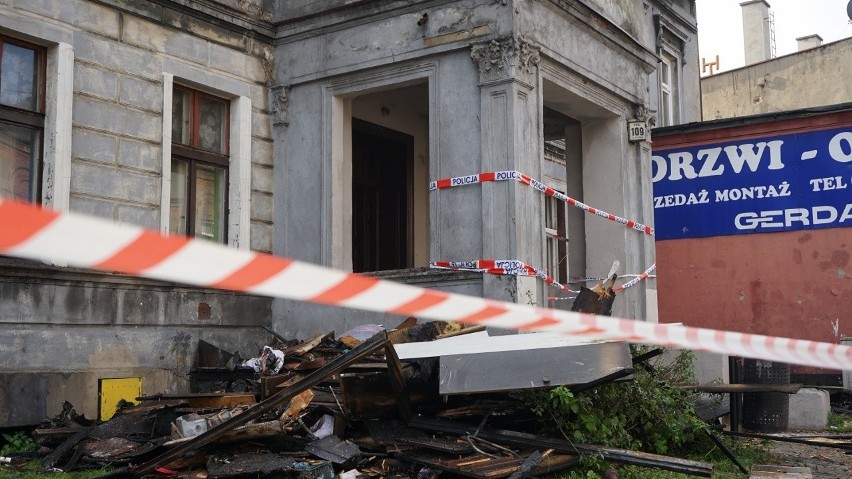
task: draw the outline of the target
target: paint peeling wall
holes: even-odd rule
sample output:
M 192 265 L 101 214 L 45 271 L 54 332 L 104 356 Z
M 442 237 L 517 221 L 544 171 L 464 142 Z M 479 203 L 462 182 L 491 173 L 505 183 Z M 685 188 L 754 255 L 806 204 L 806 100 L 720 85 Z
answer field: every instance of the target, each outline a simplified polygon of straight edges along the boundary
M 680 240 L 659 241 L 656 246 L 659 259 L 658 283 L 661 293 L 660 322 L 682 322 L 686 325 L 811 340 L 839 344 L 840 337 L 852 335 L 852 318 L 848 315 L 852 297 L 852 230 L 848 228 L 833 229 Z
M 64 81 L 71 96 L 55 103 L 70 108 L 67 167 L 70 177 L 47 177 L 48 193 L 59 180 L 70 183 L 64 199 L 51 198 L 51 205 L 71 205 L 69 210 L 154 229 L 161 229 L 164 161 L 163 150 L 164 76 L 229 98 L 248 97 L 252 106 L 246 117 L 251 145 L 247 189 L 238 193 L 249 196 L 250 248 L 271 252 L 273 231 L 272 182 L 273 170 L 269 91 L 272 73 L 271 18 L 273 0 L 216 0 L 159 2 L 115 0 L 68 0 L 56 1 L 0 0 L 0 26 L 4 34 L 46 46 L 49 65 L 63 50 L 72 52 L 68 70 L 48 79 L 48 94 Z M 143 394 L 186 392 L 188 371 L 199 339 L 248 356 L 269 337 L 259 326 L 271 324 L 271 300 L 133 278 L 0 258 L 0 426 L 34 424 L 60 411 L 64 399 L 89 418 L 97 416 L 98 378 L 143 377 Z M 47 117 L 57 115 L 49 100 Z M 46 136 L 46 148 L 55 140 L 52 133 Z
M 415 83 L 428 88 L 428 179 L 434 179 L 513 168 L 541 178 L 541 113 L 545 100 L 560 104 L 584 122 L 582 137 L 588 164 L 583 179 L 589 185 L 587 198 L 594 206 L 650 222 L 650 178 L 640 181 L 650 156 L 650 143 L 627 143 L 626 119 L 650 116 L 657 109 L 654 96 L 657 60 L 655 17 L 664 15 L 686 32 L 683 119 L 698 119 L 698 80 L 693 1 L 564 0 L 354 1 L 285 1 L 276 18 L 275 79 L 287 93 L 288 119 L 273 126 L 276 152 L 275 223 L 282 233 L 276 236 L 274 251 L 285 256 L 346 269 L 349 242 L 347 175 L 347 120 L 365 94 L 372 99 Z M 429 192 L 429 222 L 428 236 L 430 261 L 487 258 L 521 258 L 533 265 L 545 264 L 541 227 L 543 202 L 537 192 L 504 183 Z M 589 218 L 584 240 L 589 245 L 587 267 L 596 274 L 604 274 L 616 258 L 628 272 L 641 272 L 654 261 L 652 241 L 597 218 Z M 275 304 L 276 325 L 282 330 L 307 333 L 321 326 L 393 321 L 356 312 L 310 307 L 282 301 Z M 545 293 L 542 284 L 523 285 L 486 274 L 475 290 L 489 297 L 518 300 L 518 290 L 531 291 L 522 301 L 538 301 Z M 647 306 L 655 301 L 652 281 L 624 295 L 617 313 L 631 317 L 654 317 Z M 516 53 L 494 53 L 511 38 L 531 42 L 536 58 L 523 73 L 512 73 L 501 63 Z M 492 58 L 483 57 L 481 47 L 490 44 Z M 470 285 L 454 285 L 458 291 L 474 290 Z M 289 208 L 296 204 L 310 204 L 315 208 Z
M 848 66 L 852 64 L 852 37 L 804 51 L 795 53 L 738 69 L 706 77 L 701 79 L 702 112 L 704 120 L 728 118 L 803 108 L 838 104 L 852 101 L 852 85 Z

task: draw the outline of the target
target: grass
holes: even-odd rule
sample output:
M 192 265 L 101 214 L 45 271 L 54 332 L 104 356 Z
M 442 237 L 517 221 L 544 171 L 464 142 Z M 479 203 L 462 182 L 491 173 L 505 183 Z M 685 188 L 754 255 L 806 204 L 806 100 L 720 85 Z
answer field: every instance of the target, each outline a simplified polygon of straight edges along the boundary
M 3 465 L 0 469 L 0 478 L 7 479 L 94 479 L 108 474 L 112 470 L 108 469 L 93 469 L 70 472 L 48 472 L 42 471 L 40 460 L 33 460 L 22 465 L 13 467 L 8 465 Z
M 830 411 L 828 418 L 828 432 L 833 433 L 848 433 L 852 432 L 852 414 L 836 413 Z

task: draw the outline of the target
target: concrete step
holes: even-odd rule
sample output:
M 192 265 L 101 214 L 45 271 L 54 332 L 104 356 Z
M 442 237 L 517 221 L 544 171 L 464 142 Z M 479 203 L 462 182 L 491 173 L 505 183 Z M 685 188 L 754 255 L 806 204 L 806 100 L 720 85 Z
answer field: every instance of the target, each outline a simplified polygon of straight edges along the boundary
M 789 404 L 788 429 L 792 431 L 800 430 L 817 431 L 824 431 L 828 425 L 828 416 L 830 409 L 830 402 L 829 393 L 825 390 L 810 388 L 802 388 L 795 394 L 790 395 Z

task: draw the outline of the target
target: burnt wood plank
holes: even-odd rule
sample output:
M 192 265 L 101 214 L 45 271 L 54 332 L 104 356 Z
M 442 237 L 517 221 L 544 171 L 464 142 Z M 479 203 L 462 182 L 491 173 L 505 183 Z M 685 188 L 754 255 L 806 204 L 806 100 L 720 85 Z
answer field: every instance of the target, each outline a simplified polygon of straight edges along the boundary
M 283 389 L 275 395 L 255 405 L 243 413 L 232 418 L 187 442 L 180 445 L 171 450 L 140 465 L 132 470 L 133 475 L 140 476 L 153 473 L 157 467 L 183 456 L 188 452 L 199 448 L 215 441 L 225 434 L 285 404 L 298 394 L 317 385 L 329 377 L 340 372 L 348 366 L 381 349 L 388 343 L 387 334 L 383 332 L 374 336 L 358 347 L 328 363 L 323 367 L 309 374 L 299 382 L 291 387 Z

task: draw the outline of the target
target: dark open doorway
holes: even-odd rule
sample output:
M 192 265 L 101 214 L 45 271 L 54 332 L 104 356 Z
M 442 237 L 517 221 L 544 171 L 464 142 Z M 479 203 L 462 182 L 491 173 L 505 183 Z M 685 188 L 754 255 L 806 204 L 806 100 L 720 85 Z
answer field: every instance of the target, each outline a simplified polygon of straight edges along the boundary
M 353 118 L 352 127 L 353 219 L 352 258 L 354 272 L 362 272 L 409 268 L 413 266 L 412 199 L 413 156 L 413 137 L 409 135 Z

